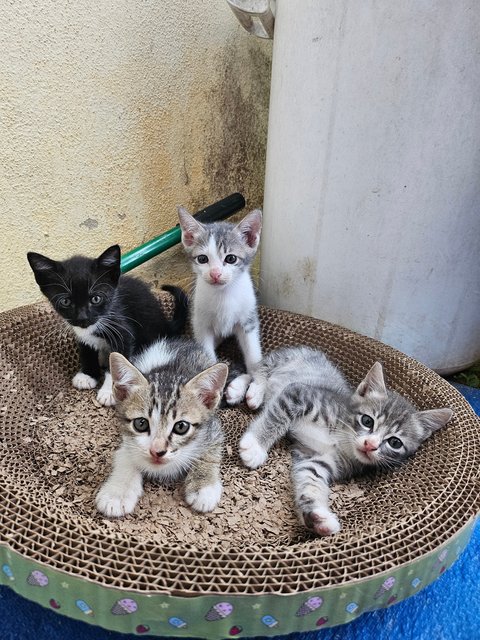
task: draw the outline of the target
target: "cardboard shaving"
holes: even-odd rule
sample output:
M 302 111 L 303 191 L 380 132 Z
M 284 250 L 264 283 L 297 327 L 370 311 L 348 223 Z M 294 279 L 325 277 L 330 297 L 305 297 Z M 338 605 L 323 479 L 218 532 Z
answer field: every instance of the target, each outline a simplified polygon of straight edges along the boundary
M 238 462 L 237 443 L 252 417 L 244 407 L 221 411 L 227 438 L 223 468 L 224 491 L 220 505 L 212 514 L 194 514 L 183 500 L 182 487 L 146 482 L 144 495 L 131 516 L 114 521 L 95 512 L 94 495 L 109 473 L 112 456 L 120 440 L 113 411 L 96 405 L 95 392 L 73 390 L 70 382 L 79 365 L 74 342 L 47 303 L 4 312 L 0 321 L 1 380 L 0 415 L 2 426 L 0 474 L 5 483 L 2 498 L 2 535 L 16 551 L 54 568 L 90 579 L 102 567 L 95 579 L 119 589 L 158 589 L 191 595 L 210 593 L 290 593 L 333 585 L 340 581 L 361 580 L 417 560 L 422 554 L 431 553 L 465 528 L 479 510 L 479 494 L 474 489 L 479 467 L 479 420 L 459 394 L 430 370 L 387 346 L 328 323 L 298 315 L 259 307 L 264 352 L 283 345 L 302 344 L 323 348 L 342 369 L 352 383 L 357 383 L 374 360 L 384 362 L 388 384 L 402 393 L 421 410 L 449 405 L 454 411 L 454 420 L 426 441 L 417 454 L 399 470 L 372 475 L 333 488 L 331 504 L 343 524 L 340 533 L 322 538 L 307 533 L 298 523 L 293 508 L 289 475 L 290 457 L 283 442 L 273 450 L 263 468 L 250 472 Z M 239 360 L 234 340 L 223 344 L 223 355 Z M 115 571 L 109 571 L 114 557 Z
M 103 407 L 97 402 L 93 392 L 72 390 L 68 397 L 70 402 L 65 405 L 65 394 L 49 395 L 46 404 L 37 404 L 38 415 L 32 415 L 29 421 L 36 437 L 23 438 L 25 445 L 34 445 L 34 455 L 38 467 L 49 483 L 54 498 L 65 508 L 66 503 L 72 504 L 74 509 L 115 531 L 160 543 L 177 541 L 198 548 L 217 546 L 227 548 L 233 544 L 289 544 L 309 536 L 297 520 L 291 493 L 290 456 L 283 443 L 271 451 L 268 461 L 261 469 L 250 471 L 242 466 L 237 455 L 238 440 L 250 421 L 251 415 L 245 410 L 226 409 L 219 412 L 227 435 L 222 472 L 224 491 L 221 503 L 212 513 L 200 514 L 194 512 L 184 503 L 181 485 L 163 486 L 157 482 L 145 481 L 145 492 L 133 514 L 119 519 L 107 519 L 97 512 L 94 505 L 94 497 L 100 485 L 109 474 L 112 456 L 120 441 L 114 410 Z M 339 515 L 345 514 L 364 498 L 364 490 L 356 483 L 333 486 L 332 504 Z

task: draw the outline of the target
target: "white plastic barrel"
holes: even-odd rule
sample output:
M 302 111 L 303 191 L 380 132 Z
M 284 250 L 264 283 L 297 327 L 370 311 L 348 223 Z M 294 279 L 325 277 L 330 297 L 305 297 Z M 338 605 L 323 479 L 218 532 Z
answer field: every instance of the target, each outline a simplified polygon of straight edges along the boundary
M 307 0 L 300 2 L 278 0 L 276 12 L 261 257 L 261 301 L 265 304 L 318 317 L 376 338 L 444 373 L 462 369 L 480 357 L 480 9 L 467 0 L 405 0 L 398 2 Z

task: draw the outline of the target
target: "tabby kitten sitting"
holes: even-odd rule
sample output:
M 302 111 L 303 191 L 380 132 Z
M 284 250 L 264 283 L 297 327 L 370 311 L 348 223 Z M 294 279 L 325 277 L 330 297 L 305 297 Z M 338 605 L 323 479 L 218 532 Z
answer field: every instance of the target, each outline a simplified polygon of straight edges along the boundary
M 178 211 L 182 235 L 182 243 L 191 262 L 196 278 L 192 307 L 192 327 L 195 338 L 211 356 L 215 358 L 215 349 L 222 340 L 232 335 L 236 336 L 244 358 L 247 373 L 236 378 L 227 386 L 226 399 L 229 404 L 240 402 L 243 398 L 254 368 L 261 360 L 261 350 L 256 297 L 249 269 L 258 247 L 261 233 L 262 215 L 260 210 L 253 210 L 236 225 L 224 222 L 201 224 L 183 208 L 179 207 Z
M 424 440 L 447 423 L 453 415 L 449 408 L 418 411 L 404 398 L 395 392 L 386 388 L 381 364 L 376 362 L 356 389 L 351 388 L 341 373 L 322 352 L 305 347 L 293 347 L 276 350 L 267 355 L 259 366 L 247 391 L 246 400 L 251 409 L 264 405 L 263 409 L 250 425 L 240 441 L 240 455 L 247 468 L 257 468 L 266 461 L 269 449 L 282 437 L 287 435 L 291 441 L 292 467 L 291 473 L 296 506 L 300 520 L 306 527 L 319 535 L 333 534 L 341 530 L 338 518 L 329 508 L 329 485 L 335 481 L 346 480 L 371 468 L 392 469 L 414 454 Z
M 175 339 L 157 341 L 134 360 L 135 366 L 117 352 L 110 355 L 110 368 L 113 379 L 113 390 L 116 400 L 116 409 L 122 429 L 122 444 L 115 454 L 111 474 L 96 496 L 96 504 L 99 511 L 108 516 L 118 517 L 132 512 L 143 492 L 143 476 L 170 481 L 184 478 L 185 500 L 195 510 L 203 512 L 214 510 L 220 500 L 222 489 L 220 470 L 223 436 L 219 421 L 215 414 L 228 373 L 227 364 L 212 364 L 216 361 L 191 339 Z
M 101 367 L 107 364 L 110 352 L 118 351 L 128 358 L 139 352 L 159 337 L 178 335 L 183 331 L 187 317 L 187 298 L 185 293 L 177 287 L 167 286 L 162 287 L 175 297 L 175 309 L 172 321 L 167 320 L 161 305 L 145 283 L 130 276 L 122 276 L 120 270 L 120 246 L 114 245 L 105 250 L 97 259 L 80 256 L 75 256 L 63 261 L 56 261 L 37 253 L 29 252 L 27 257 L 41 291 L 77 338 L 80 358 L 80 371 L 73 377 L 72 384 L 76 389 L 91 389 L 96 387 L 101 375 Z M 104 382 L 97 395 L 97 401 L 106 406 L 114 404 L 111 376 L 108 370 L 105 374 Z

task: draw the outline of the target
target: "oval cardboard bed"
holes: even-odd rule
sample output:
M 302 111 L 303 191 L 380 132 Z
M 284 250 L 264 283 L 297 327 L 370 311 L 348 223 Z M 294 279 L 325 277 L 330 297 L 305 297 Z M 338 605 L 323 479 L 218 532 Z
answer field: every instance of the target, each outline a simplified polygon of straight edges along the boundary
M 0 580 L 23 596 L 66 615 L 118 631 L 152 635 L 214 638 L 280 635 L 346 623 L 366 611 L 389 606 L 425 588 L 455 561 L 469 540 L 478 508 L 479 422 L 469 405 L 450 385 L 427 368 L 390 347 L 328 323 L 276 310 L 260 309 L 265 352 L 281 345 L 306 344 L 324 349 L 356 384 L 376 359 L 383 361 L 388 384 L 411 400 L 419 409 L 450 406 L 456 415 L 446 428 L 434 435 L 402 469 L 388 473 L 378 473 L 335 488 L 332 506 L 343 522 L 340 534 L 320 539 L 309 534 L 295 520 L 289 484 L 289 456 L 283 445 L 273 450 L 264 468 L 252 472 L 242 467 L 237 457 L 237 441 L 252 416 L 245 407 L 220 411 L 227 437 L 223 475 L 225 490 L 220 507 L 208 515 L 195 514 L 186 507 L 178 488 L 149 484 L 133 515 L 112 521 L 95 512 L 93 494 L 109 472 L 112 454 L 119 440 L 113 410 L 97 406 L 94 391 L 76 391 L 70 384 L 77 367 L 77 351 L 72 337 L 45 303 L 0 314 L 1 380 L 1 449 L 2 507 L 0 511 Z M 232 344 L 223 353 L 231 356 Z

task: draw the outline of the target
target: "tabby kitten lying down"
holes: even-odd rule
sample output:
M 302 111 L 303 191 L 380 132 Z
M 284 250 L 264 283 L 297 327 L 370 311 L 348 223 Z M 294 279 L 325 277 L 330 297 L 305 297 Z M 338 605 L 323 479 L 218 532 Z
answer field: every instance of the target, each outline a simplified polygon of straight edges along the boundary
M 214 364 L 215 360 L 191 339 L 158 340 L 134 360 L 135 366 L 119 353 L 110 354 L 110 366 L 117 411 L 122 431 L 122 444 L 115 454 L 111 474 L 96 496 L 96 506 L 102 514 L 118 517 L 132 512 L 143 492 L 143 476 L 168 481 L 184 480 L 185 500 L 195 510 L 205 512 L 213 510 L 220 500 L 222 489 L 220 470 L 223 436 L 220 424 L 215 412 L 221 398 L 229 367 L 222 363 Z
M 449 408 L 418 411 L 404 398 L 395 392 L 386 388 L 381 364 L 376 362 L 356 389 L 350 387 L 339 369 L 332 364 L 322 352 L 305 347 L 281 348 L 268 354 L 257 369 L 247 391 L 246 400 L 249 407 L 255 409 L 263 405 L 262 411 L 252 422 L 239 443 L 241 459 L 247 467 L 254 469 L 266 462 L 269 449 L 282 437 L 287 435 L 291 441 L 292 467 L 291 471 L 295 503 L 300 521 L 309 529 L 320 536 L 337 533 L 341 528 L 338 518 L 329 508 L 329 485 L 335 481 L 346 480 L 371 468 L 392 469 L 414 454 L 424 440 L 447 423 L 453 415 Z

